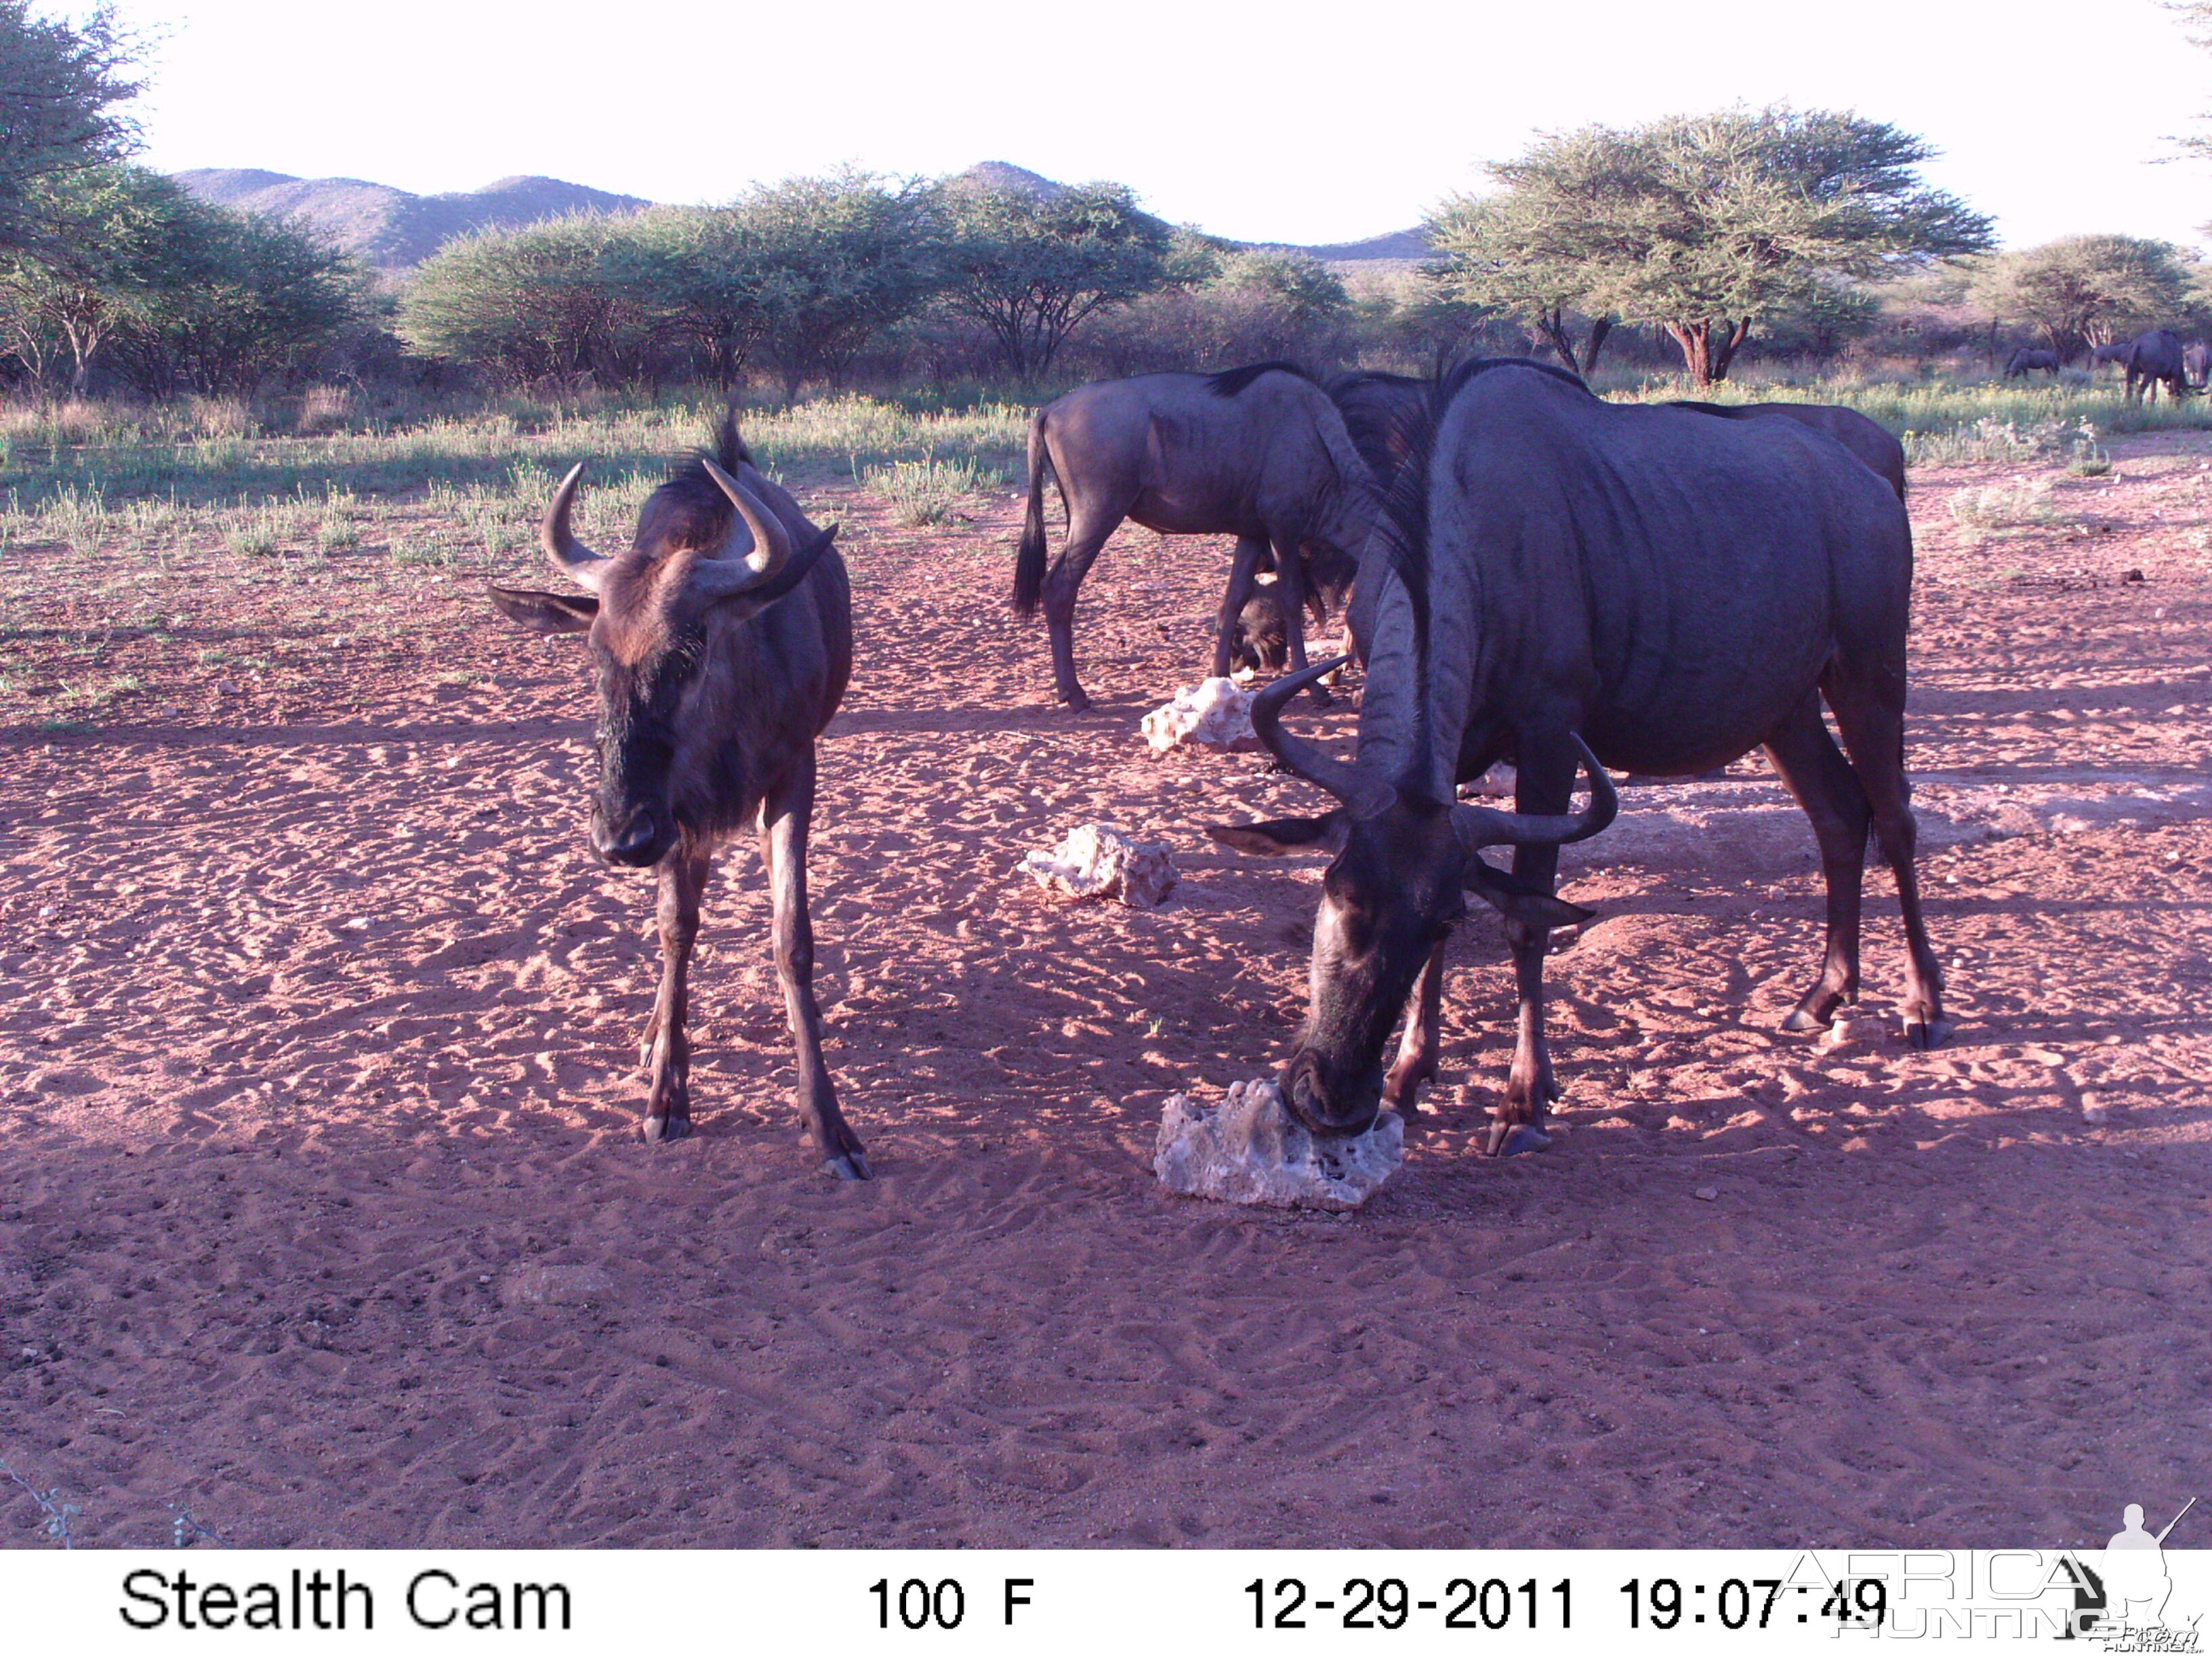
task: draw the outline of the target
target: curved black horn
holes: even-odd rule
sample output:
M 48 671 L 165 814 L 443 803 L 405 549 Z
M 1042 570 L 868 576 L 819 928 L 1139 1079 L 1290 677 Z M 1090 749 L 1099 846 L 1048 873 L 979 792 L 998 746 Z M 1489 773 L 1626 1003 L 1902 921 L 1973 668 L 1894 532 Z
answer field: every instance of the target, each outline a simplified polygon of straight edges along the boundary
M 1289 770 L 1334 795 L 1359 818 L 1372 817 L 1389 809 L 1397 796 L 1394 787 L 1362 772 L 1356 765 L 1338 761 L 1311 743 L 1281 730 L 1280 717 L 1285 706 L 1303 690 L 1346 660 L 1340 654 L 1278 680 L 1254 697 L 1249 714 L 1257 735 L 1273 756 Z
M 1541 815 L 1504 811 L 1468 804 L 1455 804 L 1451 810 L 1453 825 L 1465 848 L 1471 851 L 1486 846 L 1511 844 L 1567 844 L 1593 836 L 1611 824 L 1618 811 L 1619 797 L 1610 778 L 1578 733 L 1569 733 L 1589 781 L 1590 805 L 1580 814 Z
M 588 591 L 598 592 L 610 561 L 594 553 L 574 536 L 570 526 L 571 509 L 584 465 L 579 462 L 559 483 L 539 526 L 541 544 L 556 569 Z
M 775 514 L 711 459 L 702 458 L 706 472 L 731 502 L 744 528 L 750 532 L 756 556 L 750 562 L 754 580 L 769 580 L 793 556 L 793 549 L 791 535 Z M 726 544 L 714 556 L 719 561 L 735 562 L 744 557 L 735 551 L 738 538 L 733 532 Z

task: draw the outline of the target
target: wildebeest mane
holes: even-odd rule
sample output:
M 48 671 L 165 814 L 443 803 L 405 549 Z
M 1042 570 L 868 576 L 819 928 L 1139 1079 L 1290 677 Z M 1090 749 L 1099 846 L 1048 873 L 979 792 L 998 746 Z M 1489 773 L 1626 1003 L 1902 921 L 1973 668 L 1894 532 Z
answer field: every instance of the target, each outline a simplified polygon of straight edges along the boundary
M 727 535 L 734 510 L 725 494 L 708 474 L 704 462 L 710 459 L 728 473 L 753 460 L 740 434 L 736 408 L 725 409 L 712 446 L 678 463 L 641 509 L 635 544 L 639 549 L 661 552 L 718 546 Z
M 1238 395 L 1265 374 L 1280 372 L 1312 382 L 1315 377 L 1299 365 L 1285 361 L 1268 361 L 1218 372 L 1205 377 L 1208 390 L 1217 396 L 1228 398 Z
M 1404 394 L 1423 395 L 1429 383 L 1418 378 L 1382 371 L 1352 371 L 1332 377 L 1322 386 L 1344 420 L 1357 450 L 1376 479 L 1389 479 L 1396 471 L 1398 453 L 1392 447 L 1403 437 L 1397 428 L 1401 423 L 1394 417 L 1396 407 L 1407 400 Z M 1380 398 L 1370 394 L 1380 386 L 1401 396 Z
M 1425 674 L 1429 645 L 1430 605 L 1429 498 L 1435 441 L 1443 416 L 1461 391 L 1476 377 L 1497 368 L 1520 368 L 1550 376 L 1594 397 L 1579 374 L 1522 356 L 1465 359 L 1428 384 L 1426 396 L 1395 415 L 1382 438 L 1407 457 L 1383 496 L 1376 531 L 1382 555 L 1405 586 L 1413 613 L 1419 659 Z

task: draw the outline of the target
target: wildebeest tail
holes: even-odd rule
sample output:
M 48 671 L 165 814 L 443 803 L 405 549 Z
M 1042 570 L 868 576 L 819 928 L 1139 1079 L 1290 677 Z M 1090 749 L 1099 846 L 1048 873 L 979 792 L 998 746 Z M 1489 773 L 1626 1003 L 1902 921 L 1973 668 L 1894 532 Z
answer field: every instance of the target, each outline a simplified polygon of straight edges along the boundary
M 726 471 L 733 471 L 742 463 L 750 464 L 752 458 L 740 434 L 737 406 L 733 404 L 726 407 L 716 431 L 713 455 L 717 464 Z
M 1032 421 L 1028 444 L 1029 483 L 1024 529 L 1018 545 L 1013 602 L 1015 612 L 1025 616 L 1033 614 L 1040 601 L 1047 566 L 1047 549 L 1042 495 L 1044 473 L 1049 461 L 1045 439 L 1045 413 L 1041 410 Z

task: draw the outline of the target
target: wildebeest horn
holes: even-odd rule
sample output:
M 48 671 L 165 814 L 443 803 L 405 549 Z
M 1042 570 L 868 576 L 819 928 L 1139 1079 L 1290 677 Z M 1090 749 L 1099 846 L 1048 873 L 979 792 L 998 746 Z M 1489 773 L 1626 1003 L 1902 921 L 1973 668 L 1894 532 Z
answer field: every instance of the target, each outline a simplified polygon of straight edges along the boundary
M 1508 812 L 1468 804 L 1455 804 L 1451 810 L 1453 827 L 1469 852 L 1485 846 L 1511 844 L 1565 844 L 1593 836 L 1611 824 L 1620 804 L 1614 785 L 1579 734 L 1570 733 L 1589 781 L 1590 804 L 1581 814 L 1547 815 Z
M 832 544 L 837 529 L 834 523 L 817 533 L 805 548 L 794 551 L 791 533 L 778 516 L 712 459 L 703 461 L 708 473 L 731 501 L 744 526 L 750 531 L 759 562 L 734 554 L 735 532 L 721 551 L 694 563 L 690 580 L 708 599 L 718 599 L 747 596 L 763 606 L 789 593 Z
M 578 463 L 565 477 L 555 492 L 539 527 L 541 544 L 557 569 L 584 588 L 597 592 L 610 561 L 592 552 L 574 536 L 570 526 L 571 507 L 584 465 Z
M 731 475 L 709 459 L 702 461 L 708 475 L 731 502 L 744 528 L 749 531 L 756 556 L 750 562 L 755 580 L 772 575 L 793 556 L 791 536 L 778 517 Z M 718 560 L 736 561 L 744 557 L 735 550 L 738 538 L 734 531 L 724 548 L 713 556 Z
M 1372 817 L 1389 809 L 1397 797 L 1394 787 L 1362 772 L 1357 766 L 1338 761 L 1311 743 L 1283 731 L 1279 722 L 1283 708 L 1304 689 L 1346 660 L 1341 654 L 1279 679 L 1255 696 L 1249 711 L 1256 735 L 1280 763 L 1293 773 L 1337 797 L 1358 819 Z

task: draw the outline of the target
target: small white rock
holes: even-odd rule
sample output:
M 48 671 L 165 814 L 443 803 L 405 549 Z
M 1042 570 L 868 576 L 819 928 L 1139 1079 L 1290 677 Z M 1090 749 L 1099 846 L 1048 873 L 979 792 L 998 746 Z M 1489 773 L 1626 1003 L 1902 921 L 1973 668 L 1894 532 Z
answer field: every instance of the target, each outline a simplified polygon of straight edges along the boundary
M 1170 1191 L 1233 1203 L 1345 1212 L 1358 1208 L 1397 1170 L 1403 1159 L 1403 1125 L 1399 1115 L 1384 1109 L 1369 1129 L 1358 1136 L 1325 1139 L 1313 1135 L 1289 1113 L 1277 1085 L 1264 1079 L 1232 1085 L 1221 1107 L 1211 1112 L 1178 1094 L 1167 1099 L 1156 1146 L 1154 1167 L 1157 1176 Z
M 1717 1188 L 1711 1187 L 1700 1187 L 1693 1191 L 1692 1196 L 1697 1200 L 1703 1201 L 1716 1201 L 1719 1195 Z
M 1109 826 L 1096 823 L 1077 827 L 1052 853 L 1031 852 L 1016 868 L 1042 886 L 1081 898 L 1110 897 L 1133 908 L 1149 908 L 1164 902 L 1180 878 L 1167 846 L 1139 843 Z
M 1170 701 L 1142 718 L 1140 731 L 1154 753 L 1164 754 L 1178 746 L 1198 746 L 1233 752 L 1252 752 L 1262 748 L 1250 720 L 1252 694 L 1226 678 L 1208 678 L 1195 687 L 1180 689 Z
M 2083 1096 L 2081 1109 L 2081 1115 L 2085 1122 L 2094 1126 L 2106 1124 L 2109 1120 L 2109 1109 L 2095 1093 Z
M 1882 1042 L 1889 1034 L 1888 1023 L 1881 1015 L 1848 1011 L 1838 1014 L 1821 1040 L 1821 1047 L 1828 1048 Z

